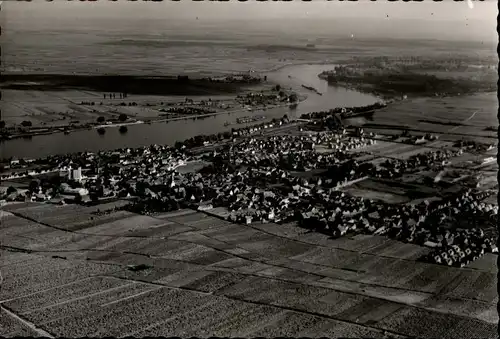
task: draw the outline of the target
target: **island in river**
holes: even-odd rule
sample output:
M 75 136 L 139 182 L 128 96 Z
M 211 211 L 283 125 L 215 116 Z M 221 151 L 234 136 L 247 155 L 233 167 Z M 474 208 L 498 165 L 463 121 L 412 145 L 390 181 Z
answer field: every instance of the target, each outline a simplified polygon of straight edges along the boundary
M 2 140 L 62 132 L 69 134 L 73 130 L 97 128 L 104 135 L 103 128 L 154 122 L 164 122 L 187 119 L 201 119 L 225 113 L 229 114 L 244 109 L 265 109 L 297 103 L 303 98 L 290 91 L 269 83 L 265 79 L 248 74 L 239 74 L 221 77 L 214 77 L 191 79 L 187 76 L 167 77 L 64 75 L 51 75 L 27 74 L 17 75 L 4 75 L 1 87 L 7 98 L 5 104 L 11 113 L 2 123 L 0 134 Z

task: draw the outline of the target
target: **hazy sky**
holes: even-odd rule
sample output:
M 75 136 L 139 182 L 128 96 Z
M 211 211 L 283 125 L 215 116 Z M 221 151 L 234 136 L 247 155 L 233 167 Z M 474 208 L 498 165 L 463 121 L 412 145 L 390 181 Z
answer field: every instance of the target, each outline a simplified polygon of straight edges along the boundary
M 381 28 L 386 36 L 392 32 L 396 35 L 404 31 L 413 36 L 421 34 L 424 39 L 439 35 L 451 39 L 458 39 L 462 37 L 473 40 L 496 41 L 496 32 L 497 2 L 493 0 L 478 1 L 472 0 L 474 4 L 472 9 L 467 1 L 457 2 L 450 0 L 435 2 L 428 0 L 421 2 L 390 2 L 383 0 L 375 1 L 361 0 L 356 2 L 319 0 L 311 2 L 294 1 L 290 2 L 263 2 L 249 1 L 245 3 L 234 0 L 227 2 L 193 2 L 189 0 L 154 2 L 130 2 L 121 0 L 116 2 L 102 0 L 91 2 L 57 0 L 50 3 L 42 1 L 28 2 L 5 1 L 0 12 L 2 30 L 17 29 L 56 29 L 90 27 L 101 27 L 93 24 L 97 20 L 104 20 L 110 29 L 117 27 L 153 26 L 152 21 L 160 21 L 163 25 L 180 20 L 195 20 L 198 16 L 199 22 L 235 20 L 255 21 L 258 29 L 258 20 L 275 19 L 289 19 L 281 25 L 286 29 L 296 28 L 302 24 L 292 22 L 297 19 L 323 20 L 322 27 L 328 28 L 325 20 L 347 21 L 346 25 L 351 25 L 353 30 L 376 31 Z M 364 18 L 377 20 L 380 24 L 374 25 L 365 25 L 360 21 L 348 21 L 354 19 Z M 161 30 L 156 25 L 155 30 Z M 414 21 L 406 23 L 410 19 Z
M 450 20 L 480 19 L 496 23 L 497 5 L 495 0 L 473 1 L 474 9 L 469 8 L 467 1 L 459 2 L 448 0 L 442 2 L 424 1 L 422 3 L 397 1 L 397 2 L 361 0 L 357 2 L 339 1 L 326 1 L 320 0 L 312 2 L 295 1 L 291 2 L 259 2 L 251 1 L 244 3 L 233 0 L 229 2 L 199 2 L 185 1 L 173 2 L 169 1 L 157 2 L 133 2 L 121 1 L 113 2 L 101 0 L 94 2 L 67 1 L 57 0 L 51 3 L 39 1 L 29 3 L 23 2 L 7 1 L 3 3 L 2 10 L 16 18 L 33 18 L 56 17 L 61 15 L 75 18 L 94 17 L 127 17 L 162 18 L 167 19 L 200 17 L 213 19 L 217 18 L 226 19 L 289 18 L 308 17 L 322 18 L 365 17 L 369 18 L 386 17 L 419 19 Z

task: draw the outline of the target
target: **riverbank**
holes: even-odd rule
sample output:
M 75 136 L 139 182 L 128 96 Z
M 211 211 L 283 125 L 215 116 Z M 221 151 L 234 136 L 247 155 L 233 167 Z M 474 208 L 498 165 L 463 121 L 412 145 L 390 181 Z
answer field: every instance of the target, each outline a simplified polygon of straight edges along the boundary
M 35 136 L 30 141 L 29 137 L 0 142 L 0 153 L 2 157 L 31 158 L 48 155 L 115 149 L 125 147 L 139 147 L 151 144 L 173 144 L 177 141 L 203 134 L 230 131 L 237 119 L 250 115 L 247 109 L 239 109 L 229 114 L 226 110 L 209 118 L 202 117 L 193 121 L 192 117 L 170 118 L 157 121 L 162 123 L 140 123 L 130 124 L 127 133 L 110 132 L 100 135 L 92 128 L 74 130 L 68 135 L 57 133 Z M 469 127 L 458 126 L 453 132 L 465 135 L 470 134 L 473 139 L 480 135 L 489 139 L 493 132 L 483 131 L 486 127 L 496 125 L 497 121 L 487 114 L 497 101 L 496 96 L 488 96 L 477 97 L 465 96 L 450 98 L 437 97 L 411 100 L 394 100 L 390 107 L 378 110 L 375 116 L 376 123 L 413 126 L 419 129 L 445 132 L 451 127 L 425 123 L 418 120 L 446 119 L 461 122 L 468 119 L 467 124 L 485 127 L 472 132 Z M 306 62 L 304 66 L 293 65 L 281 71 L 267 74 L 269 83 L 279 82 L 284 87 L 293 87 L 300 93 L 301 84 L 307 84 L 324 92 L 324 96 L 310 95 L 295 108 L 285 105 L 252 112 L 256 115 L 265 115 L 268 121 L 281 118 L 285 115 L 295 119 L 306 113 L 330 110 L 333 107 L 348 107 L 369 105 L 381 100 L 379 98 L 339 87 L 332 87 L 318 77 L 318 73 L 331 68 L 335 65 L 317 65 Z M 149 108 L 149 117 L 142 109 L 126 107 L 130 115 L 135 110 L 143 115 L 135 117 L 144 122 L 153 117 L 158 117 L 158 112 Z M 352 119 L 348 124 L 361 125 L 367 122 L 364 117 Z M 93 114 L 92 122 L 96 119 L 102 112 Z M 479 110 L 476 115 L 470 114 Z M 105 127 L 120 127 L 111 125 Z M 230 125 L 224 126 L 227 121 Z M 93 106 L 97 109 L 101 106 Z
M 282 88 L 277 84 L 263 80 L 259 86 L 242 87 L 238 95 L 202 96 L 193 95 L 184 97 L 175 96 L 135 95 L 131 96 L 127 93 L 106 93 L 67 89 L 63 89 L 59 91 L 30 91 L 8 89 L 2 91 L 5 95 L 4 108 L 8 113 L 7 118 L 0 127 L 0 140 L 6 140 L 58 133 L 70 134 L 72 132 L 84 129 L 99 129 L 101 134 L 105 128 L 122 127 L 138 124 L 167 123 L 172 121 L 205 119 L 223 114 L 230 114 L 245 111 L 264 110 L 287 106 L 297 101 L 304 101 L 307 96 L 300 96 L 286 88 Z M 219 78 L 209 78 L 213 82 L 232 80 L 233 76 Z M 257 77 L 250 79 L 261 79 Z
M 83 130 L 119 128 L 123 126 L 130 126 L 144 124 L 150 124 L 167 123 L 176 121 L 204 119 L 226 114 L 227 115 L 246 112 L 248 114 L 249 109 L 245 109 L 241 109 L 196 115 L 167 118 L 153 118 L 145 120 L 137 120 L 126 122 L 103 124 L 96 124 L 88 125 L 90 124 L 70 126 L 57 126 L 38 128 L 30 130 L 20 131 L 4 136 L 0 136 L 0 141 L 24 138 L 31 138 L 37 136 L 47 135 L 59 133 L 64 133 L 68 134 L 77 131 Z M 270 109 L 291 107 L 300 103 L 307 99 L 306 95 L 299 98 L 299 103 L 285 103 L 266 107 L 266 111 Z M 256 111 L 260 111 L 257 108 Z
M 324 71 L 317 76 L 327 81 L 332 85 L 346 87 L 355 89 L 361 92 L 375 93 L 386 98 L 391 97 L 425 97 L 456 96 L 486 92 L 492 91 L 496 89 L 496 80 L 492 80 L 491 77 L 483 79 L 473 79 L 462 76 L 460 72 L 454 72 L 453 76 L 441 73 L 437 76 L 437 70 L 427 69 L 425 73 L 418 72 L 405 66 L 395 67 L 388 69 L 367 64 L 367 65 L 360 64 L 355 66 L 349 65 L 337 66 L 332 70 Z
M 74 129 L 69 134 L 57 133 L 38 136 L 32 140 L 20 138 L 0 143 L 0 152 L 3 158 L 15 157 L 20 158 L 30 158 L 55 154 L 62 154 L 87 151 L 94 151 L 115 149 L 125 147 L 139 147 L 152 144 L 173 144 L 177 141 L 203 134 L 231 131 L 231 126 L 224 126 L 226 122 L 233 125 L 238 118 L 243 118 L 249 115 L 249 111 L 245 109 L 226 111 L 211 115 L 209 119 L 204 116 L 192 121 L 193 116 L 174 118 L 158 119 L 158 112 L 151 107 L 117 107 L 120 112 L 113 112 L 106 120 L 113 118 L 123 110 L 129 117 L 145 122 L 143 123 L 127 124 L 128 129 L 127 133 L 111 133 L 97 134 L 94 128 Z M 315 67 L 313 63 L 307 62 L 304 67 L 294 65 L 282 71 L 266 74 L 268 84 L 280 83 L 282 89 L 287 90 L 291 87 L 297 91 L 300 102 L 297 107 L 287 104 L 268 106 L 265 110 L 255 109 L 252 114 L 266 116 L 266 121 L 282 118 L 285 114 L 294 120 L 304 113 L 329 109 L 339 106 L 349 107 L 377 102 L 380 98 L 340 88 L 328 87 L 326 82 L 318 78 L 316 74 L 330 67 L 322 65 Z M 326 94 L 322 96 L 306 94 L 300 91 L 300 84 L 308 83 Z M 79 114 L 83 116 L 89 116 L 90 121 L 95 122 L 96 118 L 107 113 L 106 111 L 90 112 L 85 111 Z M 75 93 L 71 100 L 76 103 L 82 99 L 82 94 L 89 95 L 89 93 Z M 38 100 L 28 107 L 31 110 L 38 107 Z M 87 108 L 72 103 L 71 108 L 80 109 Z M 157 99 L 150 97 L 147 102 L 154 102 L 167 99 Z M 95 105 L 89 108 L 96 110 L 106 106 Z M 107 125 L 107 129 L 119 126 Z M 152 117 L 156 121 L 147 123 Z M 100 96 L 95 96 L 95 100 L 100 100 Z M 52 101 L 58 99 L 54 94 Z M 293 79 L 289 79 L 288 75 L 292 75 Z M 15 94 L 20 91 L 10 91 Z M 139 98 L 134 95 L 133 100 Z M 141 115 L 135 116 L 136 112 Z M 228 95 L 227 100 L 231 99 Z

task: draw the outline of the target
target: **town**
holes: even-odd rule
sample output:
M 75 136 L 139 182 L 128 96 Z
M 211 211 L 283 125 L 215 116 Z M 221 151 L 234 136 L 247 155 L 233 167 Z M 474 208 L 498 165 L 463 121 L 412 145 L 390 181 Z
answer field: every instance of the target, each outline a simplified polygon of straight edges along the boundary
M 94 1 L 90 7 L 74 1 L 26 2 L 8 2 L 8 25 L 4 25 L 0 117 L 0 337 L 180 337 L 221 338 L 277 337 L 417 339 L 498 338 L 498 121 L 497 117 L 498 41 L 494 1 L 447 1 L 411 6 L 404 1 L 385 6 L 379 2 L 313 1 L 302 5 L 254 2 L 230 5 L 208 1 L 120 2 Z
M 494 226 L 498 211 L 497 204 L 484 202 L 491 194 L 491 189 L 480 187 L 478 182 L 457 181 L 447 177 L 447 167 L 459 165 L 456 160 L 470 153 L 483 154 L 492 149 L 491 145 L 466 142 L 447 142 L 429 138 L 424 145 L 400 142 L 405 133 L 399 137 L 364 132 L 359 128 L 344 127 L 332 130 L 312 131 L 305 122 L 291 120 L 286 115 L 281 119 L 210 136 L 199 136 L 176 144 L 172 147 L 157 145 L 136 149 L 127 148 L 109 152 L 85 153 L 50 157 L 30 161 L 13 159 L 4 168 L 3 183 L 17 183 L 6 187 L 1 196 L 3 202 L 32 201 L 56 204 L 82 204 L 93 205 L 121 199 L 128 201 L 121 209 L 147 215 L 189 208 L 213 214 L 232 222 L 247 224 L 272 222 L 277 225 L 293 222 L 299 227 L 326 234 L 334 238 L 359 234 L 383 235 L 404 242 L 428 247 L 433 250 L 421 259 L 432 263 L 464 267 L 486 253 L 496 253 Z M 396 203 L 384 198 L 383 191 L 394 191 L 401 190 L 412 199 L 404 203 Z M 403 145 L 411 148 L 406 156 L 394 157 L 391 149 Z M 369 185 L 378 186 L 368 198 L 355 191 L 368 192 Z M 491 161 L 492 157 L 484 156 L 475 169 Z M 322 117 L 353 110 L 334 109 Z M 423 176 L 423 183 L 416 183 L 423 173 L 433 173 L 434 178 Z M 376 149 L 385 145 L 388 154 L 377 154 Z

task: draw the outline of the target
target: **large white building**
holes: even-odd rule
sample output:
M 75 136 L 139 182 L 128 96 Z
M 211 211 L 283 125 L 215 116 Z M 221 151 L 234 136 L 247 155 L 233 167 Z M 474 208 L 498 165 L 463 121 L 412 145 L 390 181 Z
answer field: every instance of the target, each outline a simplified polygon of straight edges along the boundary
M 83 177 L 82 176 L 82 168 L 80 167 L 77 169 L 68 169 L 68 179 L 70 180 L 72 179 L 76 181 L 81 181 Z

